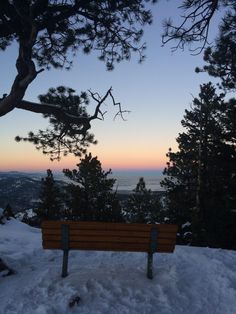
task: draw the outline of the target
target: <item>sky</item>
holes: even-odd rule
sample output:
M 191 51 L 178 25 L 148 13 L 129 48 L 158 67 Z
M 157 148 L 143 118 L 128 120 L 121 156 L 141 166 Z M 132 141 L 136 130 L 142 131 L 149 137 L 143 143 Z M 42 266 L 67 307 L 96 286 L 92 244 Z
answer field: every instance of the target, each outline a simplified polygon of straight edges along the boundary
M 203 64 L 202 54 L 193 56 L 188 50 L 172 52 L 171 48 L 174 42 L 162 47 L 161 39 L 163 19 L 172 16 L 178 16 L 177 7 L 181 1 L 161 1 L 152 8 L 154 23 L 144 29 L 143 42 L 147 42 L 146 59 L 142 64 L 138 64 L 138 56 L 133 54 L 132 59 L 115 65 L 115 69 L 111 72 L 106 70 L 105 64 L 97 59 L 97 54 L 93 52 L 89 55 L 78 54 L 74 61 L 73 70 L 52 70 L 41 73 L 32 83 L 26 92 L 25 99 L 32 101 L 37 101 L 37 95 L 46 93 L 48 88 L 63 85 L 74 88 L 78 92 L 90 89 L 103 95 L 112 86 L 114 98 L 121 103 L 123 109 L 131 111 L 125 116 L 126 122 L 119 118 L 113 119 L 116 112 L 111 102 L 107 101 L 105 109 L 107 113 L 104 121 L 97 120 L 93 121 L 91 132 L 95 134 L 98 144 L 89 147 L 88 151 L 98 158 L 102 163 L 103 168 L 115 170 L 134 170 L 141 169 L 160 170 L 164 168 L 167 160 L 166 154 L 170 146 L 175 152 L 177 149 L 176 138 L 182 130 L 181 123 L 185 109 L 189 109 L 193 96 L 197 96 L 199 92 L 199 85 L 213 80 L 205 74 L 198 74 L 194 72 L 195 67 Z M 43 171 L 49 168 L 55 171 L 67 168 L 73 169 L 79 161 L 79 157 L 69 156 L 59 161 L 52 162 L 30 143 L 18 143 L 13 140 L 16 135 L 25 136 L 28 131 L 46 127 L 48 122 L 40 115 L 16 109 L 0 119 L 0 171 Z M 0 78 L 1 76 L 0 95 L 8 92 L 16 74 L 15 65 L 17 46 L 13 45 L 4 52 L 0 52 L 1 68 Z M 217 19 L 213 21 L 210 31 L 210 38 L 215 36 L 217 32 Z M 90 113 L 96 107 L 92 102 L 89 109 Z

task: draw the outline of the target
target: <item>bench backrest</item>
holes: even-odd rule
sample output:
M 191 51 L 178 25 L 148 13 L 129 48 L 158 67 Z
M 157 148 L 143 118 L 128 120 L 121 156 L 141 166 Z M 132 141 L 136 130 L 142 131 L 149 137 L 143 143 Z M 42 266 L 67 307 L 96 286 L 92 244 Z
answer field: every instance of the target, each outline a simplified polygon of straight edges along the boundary
M 67 243 L 68 249 L 89 250 L 116 251 L 153 252 L 161 252 L 170 253 L 174 251 L 176 241 L 177 225 L 163 224 L 137 224 L 115 223 L 94 222 L 76 221 L 44 221 L 42 225 L 43 249 L 65 249 L 65 240 Z

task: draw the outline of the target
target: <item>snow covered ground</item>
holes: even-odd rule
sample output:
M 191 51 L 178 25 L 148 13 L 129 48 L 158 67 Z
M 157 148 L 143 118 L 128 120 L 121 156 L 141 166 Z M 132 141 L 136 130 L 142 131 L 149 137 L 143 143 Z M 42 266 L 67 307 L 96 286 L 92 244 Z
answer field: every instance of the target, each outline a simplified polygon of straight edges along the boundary
M 92 314 L 159 314 L 165 313 L 208 314 L 236 314 L 236 252 L 218 249 L 198 248 L 177 246 L 174 254 L 155 254 L 154 261 L 154 280 L 146 279 L 146 254 L 138 253 L 93 252 L 77 251 L 70 252 L 69 265 L 69 276 L 64 279 L 60 278 L 62 258 L 62 251 L 43 250 L 41 244 L 41 231 L 13 219 L 4 225 L 0 225 L 0 255 L 18 274 L 6 277 L 0 276 L 0 314 L 64 314 L 69 313 Z M 77 296 L 81 297 L 79 303 L 69 308 L 69 303 Z

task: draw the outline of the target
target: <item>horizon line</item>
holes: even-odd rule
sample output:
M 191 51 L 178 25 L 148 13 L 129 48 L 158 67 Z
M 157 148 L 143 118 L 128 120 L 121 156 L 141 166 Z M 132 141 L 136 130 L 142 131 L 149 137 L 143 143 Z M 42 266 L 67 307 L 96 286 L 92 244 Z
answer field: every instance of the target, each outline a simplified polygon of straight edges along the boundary
M 114 168 L 104 167 L 103 170 L 106 171 L 110 170 L 110 168 L 112 172 L 143 172 L 141 171 L 150 172 L 157 171 L 159 172 L 165 170 L 162 168 Z M 0 169 L 0 172 L 10 173 L 11 172 L 16 172 L 31 173 L 46 172 L 48 168 L 46 169 L 17 169 L 19 170 L 13 169 Z M 62 172 L 63 169 L 66 169 L 64 168 L 60 169 L 51 169 L 53 173 L 54 172 Z

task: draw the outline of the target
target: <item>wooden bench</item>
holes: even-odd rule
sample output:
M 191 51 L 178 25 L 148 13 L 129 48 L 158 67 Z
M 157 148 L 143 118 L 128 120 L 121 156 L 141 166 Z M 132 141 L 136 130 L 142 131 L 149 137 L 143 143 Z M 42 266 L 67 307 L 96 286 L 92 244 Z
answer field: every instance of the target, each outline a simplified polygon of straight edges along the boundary
M 153 254 L 157 252 L 162 253 L 172 253 L 174 250 L 176 241 L 177 225 L 163 224 L 137 224 L 115 223 L 92 222 L 78 221 L 44 221 L 42 224 L 42 229 L 43 249 L 59 249 L 63 250 L 62 278 L 63 277 L 67 276 L 68 258 L 69 250 L 89 250 L 112 251 L 143 252 L 148 252 L 147 265 L 147 277 L 152 280 L 153 276 L 152 271 L 153 258 Z

